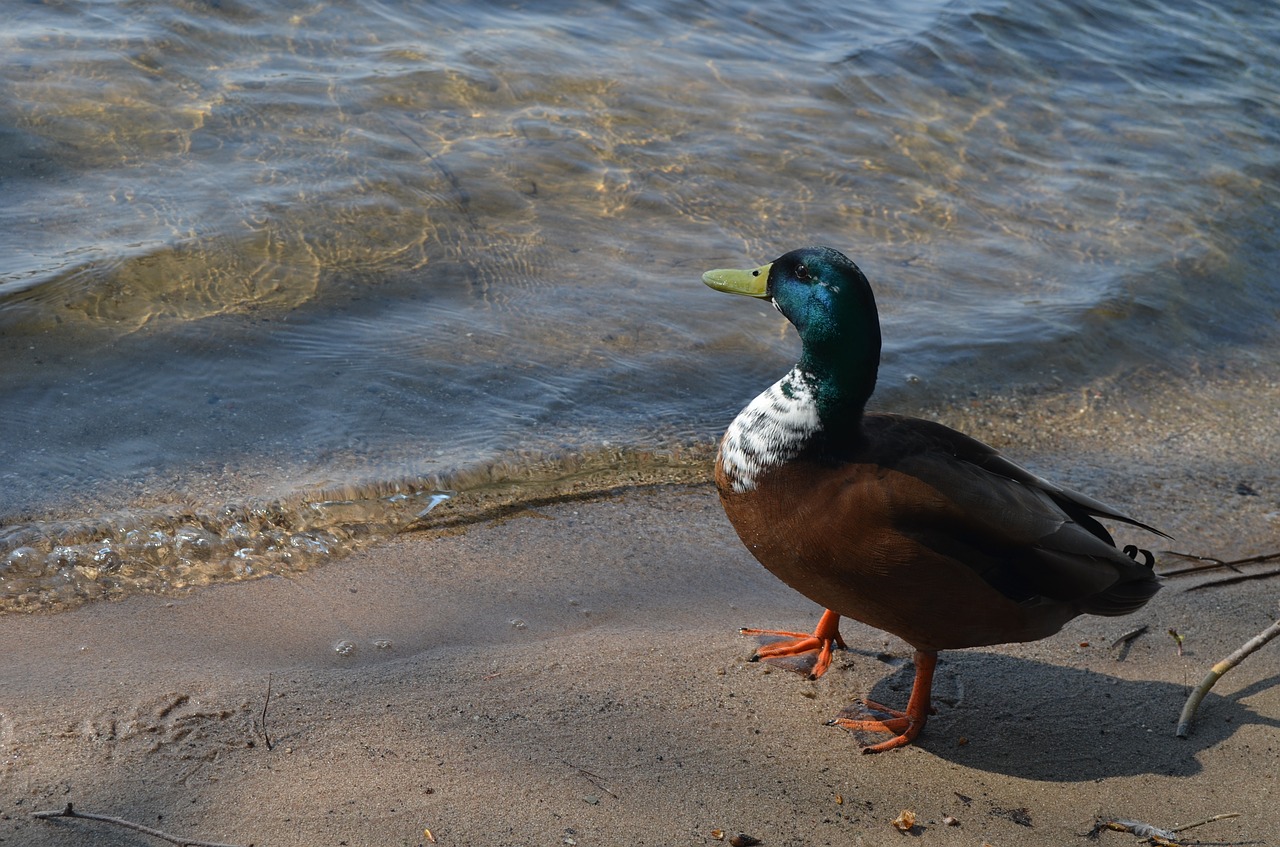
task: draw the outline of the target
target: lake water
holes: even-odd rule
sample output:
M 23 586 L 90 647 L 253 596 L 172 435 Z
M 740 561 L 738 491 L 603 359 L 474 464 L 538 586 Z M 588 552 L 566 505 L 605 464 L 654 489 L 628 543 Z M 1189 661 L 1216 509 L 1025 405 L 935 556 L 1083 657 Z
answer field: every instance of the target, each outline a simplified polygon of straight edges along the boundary
M 290 3 L 286 2 L 10 3 L 0 37 L 0 609 L 53 608 L 137 590 L 161 591 L 305 568 L 421 520 L 461 520 L 494 504 L 649 478 L 704 476 L 715 439 L 739 407 L 795 361 L 796 338 L 768 305 L 715 294 L 699 282 L 705 268 L 759 264 L 800 245 L 827 244 L 852 255 L 877 287 L 886 342 L 878 405 L 920 410 L 962 393 L 1072 384 L 1179 356 L 1270 356 L 1280 313 L 1280 4 L 1065 0 L 848 3 L 820 0 L 725 2 Z

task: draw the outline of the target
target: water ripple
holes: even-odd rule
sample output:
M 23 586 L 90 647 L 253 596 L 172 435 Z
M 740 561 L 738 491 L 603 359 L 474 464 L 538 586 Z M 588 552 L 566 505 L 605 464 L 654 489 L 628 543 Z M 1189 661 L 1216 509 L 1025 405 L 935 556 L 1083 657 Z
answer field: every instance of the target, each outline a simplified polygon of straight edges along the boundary
M 0 188 L 0 522 L 50 528 L 37 550 L 48 585 L 9 590 L 39 606 L 63 595 L 236 577 L 253 555 L 255 573 L 349 546 L 342 530 L 308 524 L 305 491 L 349 488 L 373 504 L 369 526 L 393 527 L 381 498 L 448 484 L 456 469 L 612 450 L 656 452 L 710 442 L 733 412 L 795 359 L 794 332 L 764 304 L 722 302 L 697 281 L 705 268 L 766 260 L 800 244 L 826 243 L 852 254 L 875 284 L 887 338 L 879 402 L 910 408 L 976 389 L 1085 383 L 1120 368 L 1274 344 L 1280 293 L 1274 274 L 1280 177 L 1280 11 L 1272 4 L 904 0 L 856 10 L 830 0 L 586 3 L 297 4 L 144 0 L 128 4 L 27 4 L 12 10 L 0 35 Z M 105 527 L 121 511 L 131 531 L 164 533 L 166 550 L 208 542 L 219 565 L 187 571 L 116 533 L 50 527 Z M 287 527 L 222 518 L 226 503 L 292 503 Z M 78 548 L 75 561 L 49 564 L 55 547 Z M 20 554 L 11 572 L 27 574 L 35 554 Z

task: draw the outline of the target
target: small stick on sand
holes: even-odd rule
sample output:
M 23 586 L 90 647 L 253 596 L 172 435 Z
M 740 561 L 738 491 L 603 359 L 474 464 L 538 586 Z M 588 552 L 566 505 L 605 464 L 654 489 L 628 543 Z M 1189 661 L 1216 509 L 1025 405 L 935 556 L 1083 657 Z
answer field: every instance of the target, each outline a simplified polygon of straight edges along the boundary
M 1183 708 L 1175 735 L 1179 738 L 1188 738 L 1190 725 L 1199 706 L 1204 697 L 1218 680 L 1228 671 L 1270 641 L 1280 635 L 1280 621 L 1276 621 L 1261 633 L 1248 641 L 1226 658 L 1213 666 L 1201 683 L 1192 691 Z
M 1240 565 L 1255 564 L 1271 561 L 1280 557 L 1280 553 L 1263 554 L 1229 561 L 1225 561 L 1216 557 L 1182 553 L 1174 551 L 1161 551 L 1162 555 L 1178 557 L 1187 560 L 1201 562 L 1205 564 L 1174 570 L 1161 572 L 1160 576 L 1166 578 L 1187 575 L 1194 575 L 1216 569 L 1225 568 L 1241 574 Z
M 1097 820 L 1088 837 L 1096 839 L 1099 832 L 1104 829 L 1130 833 L 1147 839 L 1154 844 L 1164 847 L 1178 847 L 1177 833 L 1220 820 L 1239 817 L 1241 813 L 1225 813 L 1211 816 L 1202 820 L 1165 830 L 1139 821 L 1118 819 Z
M 33 812 L 32 817 L 39 819 L 48 819 L 66 817 L 108 823 L 155 837 L 181 847 L 239 847 L 235 845 L 191 839 L 172 835 L 151 827 L 115 817 L 99 814 L 74 811 L 72 805 L 69 801 L 63 809 Z
M 1214 587 L 1248 581 L 1265 579 L 1277 576 L 1280 576 L 1280 568 L 1267 571 L 1244 575 L 1222 578 L 1209 581 L 1188 587 L 1185 591 L 1194 591 Z
M 1242 813 L 1224 813 L 1211 816 L 1207 818 L 1191 823 L 1172 828 L 1170 831 L 1176 833 L 1221 820 L 1240 817 Z
M 273 750 L 273 745 L 266 728 L 266 721 L 268 708 L 271 696 L 272 682 L 272 676 L 270 672 L 268 676 L 266 692 L 264 703 L 260 718 L 261 729 L 268 751 Z
M 561 759 L 564 763 L 578 771 L 589 782 L 595 787 L 608 794 L 615 799 L 620 799 L 618 795 L 607 787 L 604 783 L 604 778 L 590 771 L 572 764 L 566 760 Z
M 1120 819 L 1098 820 L 1088 836 L 1092 839 L 1097 839 L 1099 833 L 1104 829 L 1113 831 L 1130 833 L 1142 838 L 1148 839 L 1151 843 L 1165 847 L 1177 847 L 1176 834 L 1171 830 L 1165 830 L 1140 821 Z
M 1112 649 L 1123 644 L 1127 644 L 1145 633 L 1149 630 L 1149 625 L 1143 625 L 1120 636 L 1111 643 L 1109 649 Z

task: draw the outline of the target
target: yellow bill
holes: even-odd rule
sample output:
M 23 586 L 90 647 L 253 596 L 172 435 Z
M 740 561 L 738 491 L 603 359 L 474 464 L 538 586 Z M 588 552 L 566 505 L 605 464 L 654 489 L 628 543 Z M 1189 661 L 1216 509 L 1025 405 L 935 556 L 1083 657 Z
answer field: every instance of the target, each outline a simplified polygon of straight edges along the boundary
M 702 277 L 703 283 L 718 291 L 749 296 L 768 300 L 767 285 L 772 263 L 748 270 L 726 269 L 718 269 L 705 272 Z

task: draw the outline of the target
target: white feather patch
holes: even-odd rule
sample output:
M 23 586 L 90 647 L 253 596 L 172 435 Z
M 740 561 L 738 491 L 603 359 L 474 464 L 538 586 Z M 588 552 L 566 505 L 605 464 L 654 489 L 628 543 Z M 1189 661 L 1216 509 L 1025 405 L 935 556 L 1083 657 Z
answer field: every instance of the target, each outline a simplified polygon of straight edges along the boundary
M 820 425 L 815 401 L 805 377 L 797 367 L 754 399 L 731 423 L 721 444 L 720 451 L 723 467 L 733 490 L 740 493 L 754 489 L 759 473 L 795 457 Z

